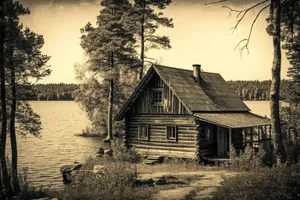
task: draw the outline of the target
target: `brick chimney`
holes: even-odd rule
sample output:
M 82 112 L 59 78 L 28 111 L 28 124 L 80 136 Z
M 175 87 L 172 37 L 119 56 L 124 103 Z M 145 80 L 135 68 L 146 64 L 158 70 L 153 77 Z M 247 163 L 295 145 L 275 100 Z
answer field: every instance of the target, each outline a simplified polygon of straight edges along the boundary
M 199 64 L 195 64 L 193 65 L 193 69 L 194 79 L 195 77 L 196 81 L 200 81 L 201 79 L 201 75 L 200 77 L 201 73 L 201 65 Z

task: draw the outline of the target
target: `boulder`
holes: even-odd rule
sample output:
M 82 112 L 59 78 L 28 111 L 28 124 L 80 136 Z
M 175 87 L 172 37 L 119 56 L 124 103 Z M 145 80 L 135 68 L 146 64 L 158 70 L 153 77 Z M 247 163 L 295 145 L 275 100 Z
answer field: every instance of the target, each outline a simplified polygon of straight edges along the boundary
M 104 148 L 100 147 L 97 152 L 97 154 L 104 155 L 104 151 L 105 153 Z
M 83 165 L 81 163 L 75 162 L 71 165 L 66 165 L 61 167 L 60 169 L 61 175 L 62 173 L 63 183 L 66 184 L 70 184 L 75 173 L 73 172 L 76 171 L 82 168 Z

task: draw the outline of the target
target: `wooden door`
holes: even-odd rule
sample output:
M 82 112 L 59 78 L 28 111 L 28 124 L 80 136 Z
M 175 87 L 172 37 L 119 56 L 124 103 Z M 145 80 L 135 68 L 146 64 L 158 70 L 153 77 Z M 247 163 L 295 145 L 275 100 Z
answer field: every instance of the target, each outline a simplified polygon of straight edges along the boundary
M 218 126 L 217 136 L 218 136 L 217 138 L 218 142 L 217 140 L 218 146 L 218 156 L 227 156 L 228 146 L 228 133 L 225 128 L 219 127 Z

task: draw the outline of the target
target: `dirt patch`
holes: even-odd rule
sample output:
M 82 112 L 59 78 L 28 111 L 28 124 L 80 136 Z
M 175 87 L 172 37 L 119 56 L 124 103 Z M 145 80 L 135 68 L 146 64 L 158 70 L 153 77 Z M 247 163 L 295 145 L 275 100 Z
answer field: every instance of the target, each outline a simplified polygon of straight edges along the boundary
M 153 195 L 151 199 L 161 200 L 159 199 L 170 200 L 193 199 L 209 199 L 213 197 L 213 193 L 220 187 L 222 182 L 223 182 L 225 177 L 229 177 L 236 176 L 237 173 L 225 171 L 197 171 L 193 172 L 170 173 L 164 172 L 154 173 L 140 174 L 139 177 L 143 179 L 154 179 L 157 177 L 175 177 L 179 180 L 183 180 L 188 184 L 181 185 L 174 189 L 163 190 Z

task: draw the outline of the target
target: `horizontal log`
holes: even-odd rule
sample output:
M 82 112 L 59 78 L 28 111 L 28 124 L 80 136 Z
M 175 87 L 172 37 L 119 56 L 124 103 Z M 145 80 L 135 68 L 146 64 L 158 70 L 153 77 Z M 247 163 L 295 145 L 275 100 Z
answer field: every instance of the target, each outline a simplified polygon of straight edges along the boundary
M 174 114 L 169 114 L 171 115 L 165 114 L 153 114 L 149 115 L 145 114 L 140 114 L 126 118 L 129 120 L 130 119 L 181 119 L 194 121 L 195 117 L 189 115 L 177 114 L 178 115 Z
M 192 141 L 179 141 L 177 142 L 174 140 L 175 141 L 171 140 L 152 140 L 148 141 L 136 139 L 130 139 L 130 141 L 129 142 L 137 144 L 140 144 L 161 145 L 165 146 L 163 145 L 169 146 L 167 145 L 179 147 L 180 146 L 184 147 L 188 147 L 195 148 L 195 145 L 196 143 Z
M 183 158 L 188 158 L 195 159 L 196 157 L 195 153 L 194 152 L 190 152 L 172 151 L 161 150 L 145 149 L 136 149 L 139 154 L 146 155 L 157 155 L 166 157 Z
M 161 125 L 165 126 L 170 125 L 182 126 L 189 127 L 194 127 L 194 124 L 192 123 L 177 122 L 171 121 L 132 121 L 131 123 L 130 121 L 130 126 L 134 125 L 138 126 L 136 125 L 148 125 L 152 126 L 155 125 L 153 126 Z
M 150 133 L 150 139 L 159 140 L 165 140 L 167 138 L 166 135 L 151 135 Z M 196 137 L 183 136 L 179 136 L 178 139 L 179 140 L 194 141 L 196 140 Z M 129 138 L 133 138 L 139 136 L 136 134 L 131 134 L 130 133 Z
M 152 145 L 144 145 L 132 143 L 130 141 L 129 145 L 131 145 L 135 147 L 135 148 L 146 149 L 163 150 L 173 151 L 173 150 L 177 151 L 188 152 L 195 152 L 196 150 L 196 148 L 179 147 L 169 147 L 156 145 L 150 144 Z
M 195 143 L 194 145 L 190 144 L 175 143 L 165 142 L 166 143 L 158 142 L 149 141 L 135 140 L 130 140 L 129 143 L 133 145 L 138 145 L 153 146 L 158 147 L 171 148 L 175 147 L 173 148 L 178 148 L 180 149 L 185 148 L 183 149 L 191 148 L 195 149 L 196 147 Z

